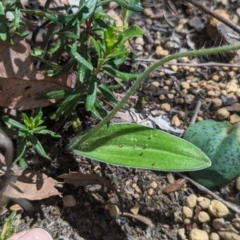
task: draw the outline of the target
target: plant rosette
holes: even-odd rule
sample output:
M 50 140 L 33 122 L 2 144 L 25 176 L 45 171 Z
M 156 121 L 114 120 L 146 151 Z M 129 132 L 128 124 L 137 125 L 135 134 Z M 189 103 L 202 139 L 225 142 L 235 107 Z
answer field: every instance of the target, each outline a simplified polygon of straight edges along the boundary
M 195 124 L 191 126 L 186 130 L 183 138 L 188 141 L 192 143 L 199 148 L 211 159 L 212 165 L 206 169 L 194 172 L 189 173 L 190 177 L 199 183 L 209 188 L 217 187 L 228 182 L 236 177 L 240 174 L 240 123 L 232 125 L 228 122 L 224 121 L 220 122 L 212 120 L 205 120 Z

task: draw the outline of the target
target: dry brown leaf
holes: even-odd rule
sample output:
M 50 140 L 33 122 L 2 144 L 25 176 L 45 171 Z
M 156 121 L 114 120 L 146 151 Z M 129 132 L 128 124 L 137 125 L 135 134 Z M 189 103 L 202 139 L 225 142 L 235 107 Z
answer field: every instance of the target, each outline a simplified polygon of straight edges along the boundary
M 49 81 L 44 80 L 42 81 L 34 80 L 30 80 L 16 79 L 10 78 L 8 79 L 0 77 L 0 85 L 1 89 L 0 94 L 0 106 L 5 107 L 12 109 L 24 110 L 47 106 L 56 102 L 56 99 L 49 99 L 37 100 L 35 99 L 45 93 L 55 90 L 64 90 L 69 89 L 62 85 Z
M 15 175 L 17 175 L 17 180 L 13 183 L 15 184 L 9 184 L 6 188 L 3 193 L 4 196 L 15 199 L 21 198 L 29 200 L 39 200 L 51 197 L 52 196 L 60 196 L 61 198 L 61 195 L 55 187 L 55 186 L 58 182 L 50 177 L 49 177 L 43 173 L 37 172 L 35 171 L 26 170 L 19 172 Z
M 56 102 L 56 101 L 52 99 L 48 100 L 34 100 L 39 96 L 50 91 L 59 90 L 64 90 L 69 89 L 74 86 L 73 82 L 74 74 L 65 73 L 60 76 L 56 78 L 52 78 L 44 75 L 40 72 L 36 68 L 33 63 L 30 54 L 30 48 L 26 41 L 18 36 L 14 36 L 13 39 L 14 45 L 7 42 L 0 41 L 0 86 L 1 90 L 0 95 L 0 106 L 5 107 L 19 109 L 23 110 L 36 108 L 39 107 L 44 107 Z
M 178 180 L 174 182 L 174 183 L 167 186 L 161 189 L 161 192 L 166 193 L 168 193 L 180 190 L 184 185 L 186 181 L 184 180 L 186 179 L 178 179 Z
M 240 103 L 234 103 L 233 105 L 225 107 L 228 111 L 233 112 L 238 112 L 239 114 L 240 110 Z
M 127 212 L 123 212 L 123 216 L 126 216 L 131 217 L 139 221 L 140 221 L 149 226 L 152 226 L 153 224 L 151 220 L 147 217 L 139 214 L 132 214 Z
M 68 172 L 70 173 L 60 175 L 59 178 L 63 178 L 65 183 L 71 184 L 77 186 L 84 186 L 96 184 L 103 185 L 107 187 L 109 189 L 116 193 L 117 197 L 118 196 L 121 207 L 122 212 L 123 210 L 123 202 L 122 198 L 118 192 L 116 190 L 109 180 L 106 179 L 95 174 L 85 174 L 78 172 Z

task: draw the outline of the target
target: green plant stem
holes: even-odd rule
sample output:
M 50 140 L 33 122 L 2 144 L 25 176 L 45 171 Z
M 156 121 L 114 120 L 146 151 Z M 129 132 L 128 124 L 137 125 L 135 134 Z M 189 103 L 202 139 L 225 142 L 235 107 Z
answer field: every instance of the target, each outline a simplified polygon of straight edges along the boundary
M 149 74 L 157 68 L 165 63 L 174 59 L 176 59 L 184 57 L 188 57 L 205 55 L 221 53 L 223 52 L 232 51 L 240 49 L 240 44 L 236 44 L 238 45 L 232 45 L 224 46 L 213 48 L 196 50 L 185 52 L 177 53 L 163 58 L 152 65 L 143 72 L 139 77 L 116 107 L 113 109 L 111 113 L 107 116 L 97 125 L 92 129 L 89 131 L 84 135 L 81 134 L 77 136 L 76 137 L 71 143 L 69 147 L 72 148 L 83 143 L 99 130 L 106 124 L 110 121 L 113 116 L 119 111 L 138 87 L 145 80 Z

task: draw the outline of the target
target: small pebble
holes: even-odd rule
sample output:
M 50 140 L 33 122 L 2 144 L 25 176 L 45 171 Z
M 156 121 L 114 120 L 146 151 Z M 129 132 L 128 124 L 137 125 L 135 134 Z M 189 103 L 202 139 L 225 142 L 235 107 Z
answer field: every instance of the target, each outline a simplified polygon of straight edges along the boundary
M 227 92 L 228 93 L 232 92 L 236 92 L 238 88 L 237 83 L 235 81 L 231 81 L 227 83 L 225 88 Z
M 237 190 L 240 191 L 240 175 L 236 180 L 236 185 L 235 185 Z
M 236 218 L 232 220 L 232 223 L 234 227 L 238 230 L 240 230 L 240 218 Z
M 214 107 L 219 108 L 222 106 L 222 100 L 218 98 L 213 98 L 212 101 Z
M 193 214 L 193 213 L 192 209 L 186 206 L 184 206 L 182 210 L 183 214 L 184 217 L 187 218 L 192 218 Z
M 144 41 L 142 37 L 137 37 L 135 41 L 136 44 L 139 45 L 144 45 Z
M 154 81 L 150 84 L 153 86 L 157 88 L 161 85 L 160 84 L 158 81 Z
M 187 91 L 190 87 L 189 83 L 184 81 L 184 82 L 181 83 L 181 85 L 183 89 L 187 89 Z
M 137 203 L 135 203 L 135 204 L 130 210 L 131 213 L 135 215 L 138 214 L 140 207 L 141 206 Z
M 183 240 L 187 238 L 185 230 L 185 228 L 179 228 L 177 231 L 177 233 L 181 240 L 182 239 Z
M 151 188 L 156 189 L 158 186 L 158 184 L 154 181 L 150 183 Z
M 162 94 L 159 96 L 159 100 L 165 100 L 166 98 L 164 94 Z
M 230 117 L 230 123 L 233 124 L 239 122 L 240 122 L 240 116 L 237 114 L 232 114 Z
M 168 50 L 164 50 L 161 46 L 157 46 L 156 51 L 155 49 L 155 54 L 158 56 L 168 56 L 169 55 L 169 51 Z
M 217 82 L 217 80 L 218 82 L 220 78 L 219 77 L 217 74 L 213 74 L 211 78 L 212 80 Z
M 222 217 L 226 216 L 229 212 L 228 208 L 222 203 L 220 201 L 213 199 L 215 200 L 212 200 L 210 205 L 208 209 L 209 212 L 215 217 L 221 218 Z
M 174 94 L 169 93 L 168 95 L 167 93 L 167 97 L 170 99 L 173 99 L 175 97 Z
M 238 98 L 240 98 L 240 88 L 238 88 L 235 93 Z
M 230 115 L 229 111 L 225 108 L 220 108 L 219 110 L 218 108 L 217 114 L 217 118 L 220 120 L 228 119 Z
M 178 70 L 178 66 L 176 65 L 171 65 L 171 70 L 175 72 L 179 71 Z
M 207 232 L 204 231 L 199 229 L 192 229 L 189 235 L 189 239 L 192 240 L 209 240 L 209 238 Z
M 119 210 L 118 206 L 114 204 L 110 204 L 112 205 L 109 205 L 109 210 L 108 208 L 109 212 L 109 215 L 112 217 L 117 217 L 118 216 L 120 211 Z
M 185 103 L 190 104 L 192 103 L 195 98 L 196 97 L 192 94 L 187 94 L 185 97 Z
M 167 179 L 169 184 L 174 184 L 175 180 L 175 179 L 172 173 L 168 173 L 167 175 Z
M 216 233 L 211 233 L 209 237 L 209 240 L 220 240 L 220 238 L 218 234 Z
M 210 97 L 215 97 L 215 92 L 211 90 L 209 91 L 208 91 L 207 95 Z
M 168 112 L 172 109 L 171 108 L 170 104 L 166 103 L 162 103 L 164 104 L 161 104 L 162 111 L 163 110 L 167 112 Z
M 172 125 L 177 127 L 181 125 L 181 121 L 179 120 L 178 115 L 174 115 L 171 121 L 171 123 Z
M 204 211 L 200 211 L 197 218 L 199 219 L 197 220 L 201 223 L 204 223 L 210 221 L 210 217 L 209 214 Z
M 211 202 L 211 200 L 207 198 L 203 197 L 198 197 L 197 200 L 198 205 L 203 209 L 208 209 L 209 206 Z
M 202 226 L 202 230 L 203 230 L 209 234 L 210 234 L 211 230 L 210 224 L 209 226 L 207 223 L 203 223 Z
M 70 195 L 65 195 L 62 200 L 63 202 L 63 206 L 66 207 L 74 207 L 76 204 L 76 198 L 75 200 L 74 196 Z
M 215 230 L 220 230 L 225 224 L 225 220 L 222 218 L 215 218 L 212 223 L 213 226 Z
M 154 191 L 151 187 L 148 191 L 148 195 L 153 195 Z
M 197 203 L 197 198 L 195 194 L 191 194 L 187 197 L 186 201 L 186 205 L 191 208 L 195 207 Z
M 143 11 L 146 16 L 150 17 L 154 16 L 153 10 L 150 8 L 145 8 L 144 11 Z
M 177 223 L 182 223 L 183 222 L 182 215 L 182 211 L 178 211 L 174 212 L 174 222 Z

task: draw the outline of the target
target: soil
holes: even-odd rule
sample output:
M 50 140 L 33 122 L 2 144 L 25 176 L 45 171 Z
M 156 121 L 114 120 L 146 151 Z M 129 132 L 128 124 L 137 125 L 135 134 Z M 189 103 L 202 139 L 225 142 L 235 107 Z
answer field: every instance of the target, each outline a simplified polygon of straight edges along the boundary
M 14 224 L 16 232 L 35 227 L 40 227 L 48 231 L 54 239 L 71 240 L 83 239 L 88 240 L 110 240 L 181 239 L 185 239 L 177 233 L 180 228 L 185 228 L 186 239 L 190 239 L 189 234 L 193 228 L 201 229 L 208 233 L 217 232 L 212 224 L 213 216 L 208 223 L 203 224 L 198 221 L 196 210 L 189 222 L 183 214 L 182 210 L 188 196 L 193 194 L 199 197 L 211 197 L 188 182 L 175 191 L 167 193 L 162 192 L 163 188 L 174 183 L 180 177 L 174 173 L 140 170 L 113 166 L 80 157 L 67 152 L 66 147 L 73 135 L 70 122 L 67 122 L 61 131 L 62 139 L 42 138 L 44 148 L 53 160 L 49 161 L 38 156 L 30 149 L 28 153 L 28 169 L 40 171 L 60 181 L 59 175 L 73 171 L 78 171 L 85 174 L 95 173 L 109 180 L 120 194 L 122 196 L 124 212 L 130 213 L 135 205 L 139 209 L 140 220 L 121 214 L 119 201 L 116 195 L 101 185 L 92 185 L 84 187 L 76 187 L 65 183 L 60 189 L 63 196 L 72 195 L 76 200 L 76 206 L 64 208 L 62 198 L 56 197 L 31 202 L 34 208 L 33 212 L 22 212 L 15 217 Z M 162 116 L 160 123 L 155 122 L 153 126 L 160 128 L 164 123 L 168 127 L 162 129 L 176 135 L 180 136 L 190 124 L 192 117 L 196 112 L 196 121 L 210 118 L 230 121 L 232 123 L 239 120 L 239 113 L 234 104 L 238 102 L 240 96 L 238 79 L 240 72 L 239 66 L 230 67 L 226 65 L 222 66 L 206 66 L 206 62 L 215 61 L 227 64 L 238 64 L 238 53 L 187 59 L 181 59 L 171 65 L 165 65 L 151 74 L 135 95 L 137 102 L 133 98 L 128 104 L 142 121 L 152 115 L 152 123 L 157 117 Z M 133 59 L 124 67 L 141 72 L 155 60 L 171 53 L 219 45 L 217 37 L 208 34 L 209 22 L 208 16 L 201 10 L 186 2 L 176 1 L 157 1 L 143 0 L 144 13 L 134 13 L 129 24 L 136 24 L 144 30 L 144 34 L 142 38 L 133 39 L 130 43 Z M 240 3 L 236 1 L 204 1 L 200 2 L 212 9 L 218 9 L 226 11 L 232 21 L 239 24 L 240 20 Z M 214 190 L 217 195 L 232 203 L 239 204 L 239 194 L 235 186 L 235 180 L 225 186 Z M 87 129 L 96 124 L 96 119 L 79 108 L 79 115 L 83 123 L 83 128 Z M 14 202 L 10 202 L 4 212 L 0 213 L 0 229 L 10 212 L 8 208 Z M 236 212 L 231 211 L 225 220 L 231 225 Z M 236 90 L 229 90 L 226 85 L 232 81 L 236 86 Z M 225 107 L 228 113 L 222 117 L 218 110 Z M 199 99 L 201 103 L 200 110 L 194 109 Z M 114 211 L 120 211 L 118 216 L 111 216 Z M 53 108 L 49 107 L 44 112 L 51 112 Z M 188 63 L 192 66 L 177 65 L 177 64 Z M 222 42 L 228 42 L 222 34 Z M 121 88 L 118 95 L 125 94 Z M 205 64 L 203 68 L 194 64 Z

